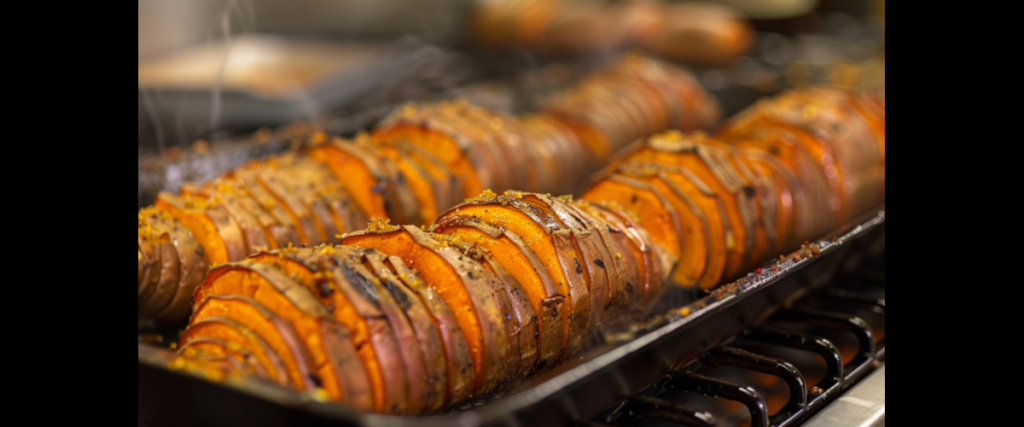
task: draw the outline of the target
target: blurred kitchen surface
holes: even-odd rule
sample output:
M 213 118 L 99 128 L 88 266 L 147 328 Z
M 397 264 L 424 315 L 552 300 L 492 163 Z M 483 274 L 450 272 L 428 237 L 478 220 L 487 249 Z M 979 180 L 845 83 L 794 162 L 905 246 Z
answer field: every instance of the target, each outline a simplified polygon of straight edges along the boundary
M 367 128 L 393 108 L 409 101 L 459 97 L 501 111 L 521 112 L 623 50 L 634 49 L 688 66 L 720 101 L 726 116 L 783 89 L 821 82 L 885 89 L 885 17 L 884 0 L 721 0 L 715 1 L 589 0 L 140 0 L 138 6 L 138 132 L 140 204 L 155 190 L 171 188 L 179 181 L 196 179 L 283 147 L 294 132 L 314 128 L 345 135 Z

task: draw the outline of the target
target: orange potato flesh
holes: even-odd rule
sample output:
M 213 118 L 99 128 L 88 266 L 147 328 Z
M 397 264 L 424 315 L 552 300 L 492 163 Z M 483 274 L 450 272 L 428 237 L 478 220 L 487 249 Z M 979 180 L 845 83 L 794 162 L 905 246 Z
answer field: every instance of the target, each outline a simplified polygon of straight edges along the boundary
M 225 212 L 214 206 L 192 208 L 185 203 L 189 202 L 168 193 L 162 193 L 158 196 L 155 206 L 173 217 L 185 227 L 189 229 L 204 248 L 207 261 L 212 265 L 245 259 L 247 252 L 241 230 L 234 221 L 230 219 Z
M 226 296 L 216 295 L 209 298 L 196 308 L 189 323 L 193 324 L 207 318 L 216 317 L 224 317 L 234 320 L 250 329 L 264 341 L 278 359 L 279 366 L 268 356 L 266 366 L 269 375 L 276 381 L 283 384 L 289 384 L 300 389 L 307 388 L 307 377 L 312 363 L 294 328 L 251 298 L 239 296 Z
M 280 384 L 287 384 L 287 373 L 283 370 L 279 359 L 275 360 L 277 356 L 270 353 L 272 351 L 262 338 L 250 328 L 239 322 L 225 322 L 221 319 L 231 320 L 235 319 L 212 317 L 204 317 L 204 318 L 191 326 L 183 332 L 179 340 L 183 350 L 188 345 L 204 339 L 211 339 L 222 340 L 230 346 L 244 351 L 254 357 L 264 372 L 267 378 Z
M 427 310 L 430 319 L 440 334 L 444 347 L 443 354 L 448 376 L 445 400 L 446 404 L 454 404 L 459 403 L 467 399 L 472 391 L 474 379 L 473 364 L 466 340 L 452 311 L 435 291 L 421 280 L 418 273 L 408 267 L 399 257 L 389 256 L 387 265 L 400 280 L 422 303 Z
M 396 165 L 403 174 L 416 199 L 419 209 L 419 221 L 425 223 L 436 217 L 438 212 L 435 191 L 429 180 L 433 178 L 423 169 L 400 151 L 394 147 L 385 145 L 381 145 L 379 149 L 381 153 L 394 161 Z
M 392 361 L 397 352 L 393 340 L 376 340 L 371 336 L 373 331 L 390 336 L 390 328 L 382 329 L 386 325 L 370 324 L 383 322 L 369 321 L 361 310 L 366 310 L 365 306 L 357 307 L 346 293 L 332 280 L 328 280 L 329 276 L 313 272 L 306 264 L 291 257 L 270 253 L 261 253 L 251 257 L 253 261 L 275 265 L 312 291 L 313 295 L 326 307 L 330 307 L 330 315 L 349 330 L 358 355 L 364 366 L 373 391 L 373 401 L 377 412 L 400 412 L 404 410 L 405 389 L 403 380 L 396 377 L 396 373 L 383 367 L 380 360 Z M 312 251 L 291 249 L 284 252 L 296 254 L 300 251 Z M 389 369 L 397 365 L 393 363 L 388 364 Z M 383 315 L 375 313 L 378 317 Z
M 327 166 L 332 173 L 344 187 L 368 217 L 373 216 L 387 217 L 388 213 L 385 207 L 385 200 L 380 187 L 386 184 L 382 171 L 378 169 L 380 165 L 372 164 L 373 160 L 365 157 L 364 148 L 347 143 L 336 141 L 310 148 L 306 154 L 312 159 Z
M 730 226 L 728 230 L 732 233 L 732 240 L 726 234 L 726 246 L 730 249 L 725 268 L 725 277 L 730 278 L 737 277 L 745 268 L 748 258 L 748 253 L 753 248 L 747 246 L 754 230 L 748 230 L 745 226 L 746 222 L 740 211 L 739 191 L 735 192 L 729 191 L 702 157 L 693 152 L 670 153 L 662 151 L 657 151 L 646 147 L 629 157 L 634 160 L 685 168 L 696 176 L 716 194 L 723 205 L 728 222 Z
M 472 245 L 476 245 L 492 253 L 501 255 L 495 257 L 496 261 L 514 278 L 524 292 L 537 318 L 539 334 L 540 363 L 545 365 L 558 358 L 562 348 L 564 333 L 563 318 L 554 314 L 562 307 L 563 296 L 559 295 L 554 283 L 549 276 L 547 271 L 538 271 L 539 259 L 534 263 L 506 234 L 496 238 L 475 227 L 442 223 L 433 228 L 434 233 L 451 236 Z
M 634 175 L 630 177 L 645 183 L 653 187 L 668 200 L 673 207 L 680 225 L 681 255 L 672 273 L 672 279 L 676 284 L 687 288 L 694 287 L 702 283 L 703 276 L 709 271 L 707 263 L 710 250 L 710 240 L 708 234 L 708 221 L 702 210 L 684 193 L 674 183 L 663 176 L 655 175 L 644 177 Z
M 383 302 L 387 300 L 384 295 L 390 296 L 396 307 L 400 308 L 402 313 L 412 329 L 423 363 L 423 374 L 419 380 L 423 385 L 423 412 L 434 412 L 440 409 L 444 403 L 447 387 L 447 371 L 440 334 L 436 325 L 436 320 L 432 320 L 423 302 L 396 277 L 391 269 L 385 265 L 387 258 L 384 254 L 374 251 L 368 251 L 364 255 L 365 267 L 376 276 L 377 281 L 373 282 Z
M 682 250 L 679 237 L 680 227 L 678 221 L 674 215 L 674 209 L 670 206 L 666 206 L 667 201 L 657 193 L 647 190 L 642 190 L 623 182 L 617 182 L 606 178 L 582 194 L 581 199 L 600 203 L 605 202 L 614 202 L 624 207 L 638 216 L 638 224 L 652 234 L 653 243 L 665 249 L 676 257 L 680 256 Z
M 321 339 L 320 319 L 309 313 L 313 307 L 321 307 L 311 295 L 305 294 L 302 299 L 312 301 L 311 305 L 300 307 L 291 297 L 296 297 L 296 291 L 302 289 L 299 284 L 293 282 L 283 273 L 261 264 L 253 263 L 223 264 L 211 270 L 204 284 L 197 289 L 194 295 L 195 303 L 201 303 L 210 295 L 238 295 L 249 296 L 279 316 L 291 322 L 307 346 L 318 378 L 315 382 L 319 382 L 330 398 L 338 400 L 341 396 L 339 381 L 329 361 Z M 278 286 L 287 286 L 288 295 L 281 292 Z
M 300 243 L 295 225 L 286 211 L 278 205 L 275 199 L 255 182 L 247 182 L 231 177 L 223 177 L 216 180 L 213 185 L 220 192 L 236 195 L 245 209 L 258 220 L 267 238 L 269 249 L 276 249 L 280 247 L 287 247 L 289 243 L 296 244 Z
M 577 311 L 571 296 L 570 286 L 559 254 L 550 234 L 525 214 L 516 209 L 502 207 L 500 204 L 488 205 L 480 205 L 466 204 L 448 212 L 468 216 L 475 216 L 482 219 L 493 226 L 511 231 L 526 241 L 528 246 L 544 264 L 550 276 L 556 284 L 559 294 L 565 297 L 561 313 L 564 330 L 562 352 L 566 351 L 570 339 L 583 340 L 581 336 L 571 337 L 570 331 L 573 326 L 573 320 L 580 321 L 571 317 Z
M 374 130 L 373 140 L 382 143 L 405 141 L 420 147 L 432 154 L 444 163 L 459 180 L 464 197 L 479 194 L 483 189 L 470 162 L 456 142 L 446 135 L 440 132 L 407 124 L 397 124 L 381 129 Z
M 434 249 L 423 245 L 411 235 L 419 229 L 398 229 L 401 231 L 348 235 L 343 240 L 344 245 L 376 249 L 388 255 L 401 258 L 409 267 L 417 269 L 424 281 L 438 293 L 452 310 L 466 339 L 473 362 L 475 375 L 474 388 L 477 392 L 485 392 L 494 388 L 502 379 L 501 374 L 504 370 L 505 349 L 499 345 L 504 342 L 504 334 L 495 328 L 499 322 L 490 320 L 490 316 L 500 316 L 495 307 L 490 309 L 494 311 L 483 311 L 488 300 L 474 294 L 482 289 L 467 289 L 468 283 L 463 282 L 463 275 L 443 256 Z M 481 279 L 471 275 L 470 279 Z M 482 324 L 481 319 L 489 320 Z

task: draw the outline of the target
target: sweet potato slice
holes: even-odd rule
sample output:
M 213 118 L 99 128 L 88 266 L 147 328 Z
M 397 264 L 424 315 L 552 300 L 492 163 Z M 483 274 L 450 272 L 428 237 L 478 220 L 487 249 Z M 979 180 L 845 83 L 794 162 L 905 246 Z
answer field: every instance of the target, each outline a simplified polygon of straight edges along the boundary
M 195 199 L 183 199 L 169 193 L 162 192 L 158 196 L 155 204 L 156 208 L 166 212 L 191 231 L 197 240 L 203 245 L 208 263 L 212 265 L 244 259 L 248 252 L 242 232 L 238 225 L 228 214 L 224 209 L 216 205 L 208 205 L 203 201 Z
M 360 360 L 365 367 L 372 394 L 372 405 L 377 412 L 408 413 L 407 404 L 408 384 L 400 348 L 402 344 L 396 338 L 391 325 L 383 313 L 376 292 L 360 281 L 354 283 L 345 277 L 357 274 L 352 270 L 351 262 L 338 258 L 334 247 L 324 246 L 315 248 L 299 249 L 294 248 L 254 255 L 251 260 L 276 266 L 309 290 L 335 319 L 349 330 Z
M 459 181 L 463 196 L 477 194 L 484 189 L 474 165 L 484 163 L 473 155 L 480 150 L 476 150 L 466 142 L 460 143 L 443 132 L 431 129 L 424 125 L 400 122 L 394 123 L 385 122 L 373 132 L 372 138 L 376 143 L 381 144 L 404 142 L 414 145 L 432 154 L 446 165 Z
M 416 219 L 417 223 L 426 223 L 435 218 L 438 212 L 436 199 L 447 195 L 442 193 L 439 183 L 419 164 L 415 162 L 403 151 L 392 145 L 382 145 L 377 148 L 379 152 L 391 160 L 403 175 L 419 206 L 419 212 Z
M 139 212 L 139 216 L 152 226 L 157 234 L 167 234 L 176 252 L 179 266 L 177 287 L 169 303 L 161 310 L 151 314 L 153 318 L 163 321 L 177 321 L 185 319 L 191 311 L 190 303 L 193 290 L 201 284 L 209 267 L 204 247 L 197 241 L 192 232 L 166 213 L 153 207 L 148 207 Z
M 759 169 L 771 182 L 775 189 L 776 220 L 775 225 L 776 244 L 773 250 L 777 252 L 783 252 L 796 246 L 799 242 L 792 238 L 796 225 L 796 207 L 794 202 L 799 198 L 803 198 L 799 181 L 782 163 L 768 153 L 761 150 L 744 147 L 739 147 L 739 154 L 751 167 Z
M 644 148 L 629 157 L 633 160 L 685 168 L 699 178 L 718 196 L 724 207 L 733 238 L 726 237 L 728 253 L 724 275 L 728 278 L 736 277 L 743 271 L 749 259 L 750 252 L 754 249 L 756 237 L 756 222 L 745 191 L 749 187 L 745 187 L 737 173 L 714 155 L 714 149 L 700 143 L 703 137 L 699 135 L 684 138 L 679 133 L 667 133 L 653 139 Z
M 233 173 L 240 179 L 257 182 L 264 192 L 272 197 L 277 206 L 281 207 L 290 219 L 290 223 L 294 225 L 300 244 L 313 245 L 320 244 L 322 236 L 318 231 L 310 212 L 300 199 L 294 195 L 289 185 L 285 183 L 279 172 L 270 167 L 263 166 L 259 163 L 253 163 Z
M 700 211 L 706 235 L 706 262 L 703 275 L 696 284 L 702 289 L 709 289 L 717 285 L 723 277 L 728 253 L 728 241 L 731 235 L 732 226 L 725 212 L 725 208 L 717 193 L 712 190 L 698 177 L 687 169 L 674 166 L 642 164 L 651 167 L 656 168 L 659 179 L 671 188 L 671 192 L 681 195 L 686 201 L 694 206 L 696 211 Z
M 299 389 L 306 389 L 315 386 L 309 379 L 309 375 L 315 372 L 309 353 L 300 336 L 291 323 L 279 317 L 252 298 L 238 295 L 212 295 L 196 308 L 190 319 L 190 324 L 194 324 L 210 318 L 228 318 L 244 326 L 261 340 L 271 351 L 264 354 L 254 353 L 267 372 L 272 381 Z M 188 343 L 183 334 L 180 344 Z
M 156 285 L 159 280 L 161 271 L 160 260 L 160 256 L 159 235 L 154 232 L 151 226 L 140 213 L 138 225 L 138 249 L 139 257 L 138 261 L 139 273 L 139 281 L 138 296 L 140 304 L 156 291 Z
M 315 375 L 309 378 L 318 388 L 322 388 L 329 398 L 337 400 L 343 399 L 343 390 L 332 362 L 338 349 L 327 347 L 323 337 L 321 324 L 333 322 L 326 310 L 308 290 L 285 273 L 269 265 L 251 261 L 245 261 L 236 263 L 223 264 L 212 269 L 204 282 L 194 293 L 194 304 L 198 305 L 211 295 L 242 295 L 251 297 L 279 316 L 291 322 L 306 344 L 314 364 Z
M 447 373 L 440 335 L 423 304 L 394 274 L 390 268 L 386 266 L 387 256 L 374 250 L 362 250 L 363 263 L 374 276 L 376 280 L 371 280 L 377 291 L 381 295 L 382 307 L 386 307 L 385 301 L 392 300 L 393 306 L 399 309 L 412 330 L 423 364 L 421 377 L 410 377 L 411 388 L 422 387 L 422 412 L 431 413 L 440 410 L 444 402 L 447 385 Z M 409 393 L 416 394 L 415 390 Z M 396 316 L 393 312 L 390 316 Z
M 399 351 L 408 386 L 407 391 L 407 411 L 414 414 L 422 412 L 425 405 L 442 395 L 429 385 L 425 359 L 419 346 L 415 331 L 395 299 L 379 280 L 364 264 L 364 252 L 376 252 L 371 249 L 361 249 L 339 246 L 334 248 L 337 252 L 338 259 L 342 259 L 345 264 L 341 267 L 342 277 L 334 277 L 335 281 L 346 280 L 353 286 L 363 288 L 374 296 L 382 312 L 391 326 L 395 339 L 399 344 Z
M 536 316 L 518 283 L 497 261 L 493 253 L 479 245 L 473 244 L 447 234 L 433 234 L 435 238 L 448 245 L 456 247 L 463 253 L 479 263 L 487 271 L 493 274 L 493 280 L 490 280 L 492 297 L 504 317 L 506 334 L 509 339 L 511 359 L 509 366 L 509 385 L 523 378 L 533 371 L 537 358 L 537 346 L 538 330 L 536 324 Z
M 390 255 L 387 259 L 387 266 L 392 269 L 402 283 L 425 307 L 432 322 L 439 332 L 443 345 L 443 354 L 447 373 L 445 405 L 458 404 L 468 398 L 471 393 L 474 379 L 473 362 L 463 333 L 452 311 L 434 289 L 426 284 L 419 276 L 417 272 L 409 268 L 401 258 Z
M 242 180 L 235 177 L 223 177 L 216 180 L 213 185 L 221 192 L 237 195 L 241 205 L 258 220 L 265 233 L 270 249 L 275 249 L 281 247 L 287 247 L 290 243 L 297 246 L 300 242 L 296 226 L 289 215 L 268 192 L 255 182 Z
M 288 385 L 287 376 L 282 363 L 273 350 L 255 331 L 241 323 L 230 318 L 217 316 L 209 316 L 193 323 L 183 332 L 179 340 L 180 346 L 179 354 L 191 347 L 198 350 L 204 347 L 215 347 L 206 349 L 205 353 L 212 356 L 217 356 L 216 345 L 210 345 L 220 343 L 225 356 L 232 354 L 239 356 L 246 371 L 282 385 Z
M 491 192 L 486 192 L 442 214 L 439 223 L 448 215 L 476 216 L 493 226 L 513 232 L 526 240 L 528 246 L 544 263 L 550 277 L 558 284 L 559 294 L 565 296 L 561 313 L 564 331 L 561 357 L 575 352 L 582 344 L 585 338 L 590 315 L 590 304 L 585 273 L 570 230 L 563 226 L 555 216 L 541 206 L 534 205 L 524 198 L 511 193 L 499 196 Z
M 180 194 L 185 199 L 194 198 L 209 199 L 211 204 L 215 204 L 221 206 L 235 222 L 239 226 L 247 248 L 250 253 L 256 250 L 255 248 L 268 248 L 270 244 L 262 226 L 256 218 L 243 205 L 239 197 L 228 193 L 222 193 L 212 186 L 200 186 L 192 183 L 181 185 Z
M 660 294 L 662 279 L 660 272 L 669 270 L 660 266 L 648 236 L 630 221 L 629 216 L 617 207 L 613 208 L 600 203 L 577 200 L 573 205 L 595 217 L 603 221 L 605 239 L 610 242 L 609 251 L 613 251 L 612 256 L 613 263 L 623 277 L 623 289 L 612 287 L 610 319 L 612 329 L 634 320 L 643 315 L 651 305 L 650 297 Z
M 607 311 L 611 303 L 613 289 L 624 289 L 625 285 L 615 266 L 611 264 L 611 256 L 592 218 L 575 209 L 562 198 L 556 198 L 546 195 L 522 195 L 524 199 L 541 201 L 547 206 L 550 212 L 562 221 L 563 225 L 571 230 L 578 253 L 581 258 L 580 263 L 584 268 L 591 303 L 589 328 L 600 331 Z
M 502 255 L 494 258 L 515 281 L 527 299 L 533 312 L 536 316 L 538 359 L 532 364 L 538 369 L 552 366 L 561 354 L 564 341 L 564 331 L 563 318 L 558 314 L 563 306 L 564 299 L 544 264 L 528 246 L 526 241 L 513 232 L 499 229 L 476 217 L 461 215 L 445 215 L 433 228 L 435 235 L 446 235 L 471 245 L 477 246 L 490 252 Z
M 376 249 L 388 255 L 402 258 L 409 266 L 417 269 L 424 281 L 436 291 L 453 311 L 465 337 L 474 363 L 474 393 L 488 393 L 504 381 L 509 361 L 508 341 L 504 331 L 503 317 L 490 294 L 490 285 L 486 282 L 492 278 L 479 265 L 453 248 L 445 246 L 433 239 L 426 233 L 414 227 L 378 227 L 362 232 L 346 235 L 343 244 Z
M 389 175 L 380 159 L 370 148 L 334 137 L 328 142 L 313 146 L 307 150 L 307 155 L 313 160 L 325 165 L 345 188 L 367 216 L 394 217 L 396 201 L 390 199 L 389 187 L 396 184 L 389 181 Z
M 150 244 L 154 246 L 151 250 L 157 257 L 149 262 L 155 262 L 146 278 L 151 284 L 151 292 L 141 295 L 139 301 L 139 313 L 146 314 L 158 313 L 170 304 L 179 286 L 180 274 L 181 267 L 176 250 L 167 233 L 161 233 L 152 237 L 148 237 L 150 241 L 146 241 L 147 236 L 140 236 L 140 249 Z M 151 282 L 155 276 L 155 282 Z
M 653 239 L 651 243 L 659 247 L 672 256 L 674 266 L 682 251 L 681 233 L 678 217 L 674 207 L 657 188 L 626 176 L 613 174 L 599 181 L 582 195 L 580 199 L 600 203 L 615 203 L 638 216 L 635 221 L 642 229 L 647 230 Z
M 327 242 L 336 243 L 336 237 L 340 232 L 328 205 L 317 193 L 316 183 L 311 180 L 304 180 L 295 172 L 293 167 L 287 167 L 279 170 L 282 183 L 300 203 L 302 203 L 309 213 L 320 242 Z
M 252 355 L 236 344 L 219 339 L 207 338 L 201 338 L 192 340 L 177 350 L 179 356 L 191 359 L 202 359 L 212 362 L 221 362 L 231 365 L 233 370 L 240 371 L 262 378 L 268 378 L 265 369 L 257 363 Z
M 412 161 L 418 165 L 433 178 L 435 189 L 435 202 L 438 213 L 442 210 L 449 208 L 462 201 L 465 197 L 458 178 L 447 166 L 431 153 L 417 146 L 403 142 L 393 144 L 377 144 L 382 147 L 396 146 Z M 427 224 L 436 218 L 436 214 L 428 218 L 424 217 Z

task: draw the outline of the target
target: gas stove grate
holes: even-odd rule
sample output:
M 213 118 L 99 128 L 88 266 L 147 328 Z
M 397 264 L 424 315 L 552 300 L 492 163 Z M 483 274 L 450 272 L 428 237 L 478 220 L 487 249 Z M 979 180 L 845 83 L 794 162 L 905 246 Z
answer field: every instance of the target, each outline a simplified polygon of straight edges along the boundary
M 695 361 L 666 375 L 664 379 L 637 394 L 624 398 L 618 405 L 591 419 L 576 424 L 588 427 L 650 425 L 674 425 L 697 426 L 748 425 L 754 427 L 784 427 L 802 424 L 870 373 L 883 365 L 885 358 L 884 317 L 885 311 L 884 252 L 880 260 L 881 272 L 869 270 L 837 280 L 838 285 L 823 288 L 793 303 L 789 309 L 777 312 L 762 323 L 746 329 L 732 340 L 706 352 Z M 804 353 L 818 358 L 820 371 L 813 382 L 801 372 L 812 370 L 806 356 L 799 362 L 760 354 L 750 348 L 772 348 L 777 353 Z M 784 400 L 774 396 L 775 404 L 771 406 L 762 394 L 767 387 L 764 381 L 765 376 L 774 377 L 775 395 L 787 395 Z M 760 387 L 732 378 L 741 371 L 757 382 L 752 373 L 761 374 Z M 706 409 L 713 400 L 722 409 L 716 414 Z M 707 374 L 709 370 L 729 369 L 728 375 Z M 831 337 L 844 341 L 838 346 Z

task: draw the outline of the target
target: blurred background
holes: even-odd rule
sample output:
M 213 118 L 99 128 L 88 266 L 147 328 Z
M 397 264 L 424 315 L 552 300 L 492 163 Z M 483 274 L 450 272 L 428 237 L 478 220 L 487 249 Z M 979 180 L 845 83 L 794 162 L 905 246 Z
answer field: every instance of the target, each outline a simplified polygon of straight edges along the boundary
M 820 81 L 885 89 L 885 5 L 883 0 L 721 0 L 717 1 L 617 0 L 140 0 L 138 7 L 138 97 L 139 206 L 150 203 L 157 190 L 174 190 L 181 182 L 209 179 L 243 161 L 284 149 L 291 136 L 316 129 L 347 136 L 366 128 L 405 102 L 458 97 L 501 111 L 520 112 L 623 51 L 640 51 L 689 67 L 719 100 L 727 117 L 761 97 Z

